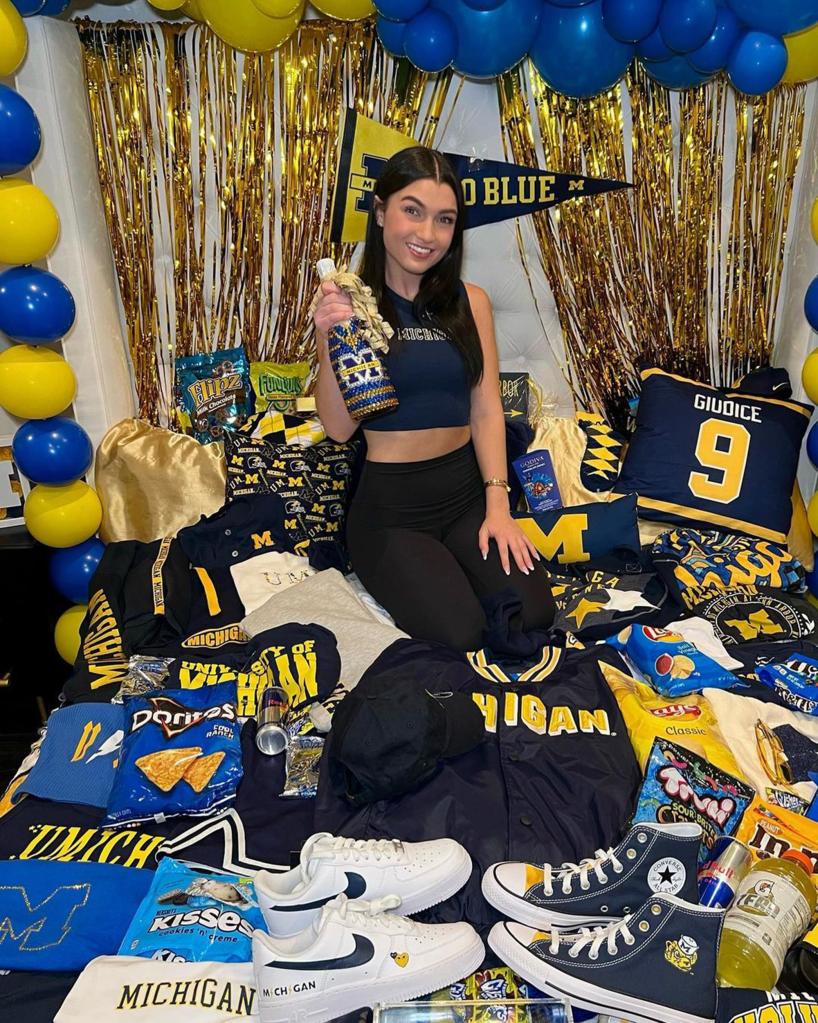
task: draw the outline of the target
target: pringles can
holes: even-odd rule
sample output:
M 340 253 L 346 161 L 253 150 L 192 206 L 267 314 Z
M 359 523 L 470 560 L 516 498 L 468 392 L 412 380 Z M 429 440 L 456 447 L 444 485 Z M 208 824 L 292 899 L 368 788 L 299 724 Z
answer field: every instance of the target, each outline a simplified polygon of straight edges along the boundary
M 281 724 L 288 709 L 288 700 L 286 692 L 278 686 L 269 686 L 262 691 L 259 701 L 256 718 L 257 722 L 256 745 L 260 752 L 267 755 L 275 755 L 285 751 L 289 741 L 289 735 Z
M 738 886 L 751 864 L 752 856 L 749 848 L 736 839 L 729 836 L 720 836 L 713 845 L 710 858 L 703 866 L 698 874 L 699 901 L 702 906 L 726 909 L 731 904 Z

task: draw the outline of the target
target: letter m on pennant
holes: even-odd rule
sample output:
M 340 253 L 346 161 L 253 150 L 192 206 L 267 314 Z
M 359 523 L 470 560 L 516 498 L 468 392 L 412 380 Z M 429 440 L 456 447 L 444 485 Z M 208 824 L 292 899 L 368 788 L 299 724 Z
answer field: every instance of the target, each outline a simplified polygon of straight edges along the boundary
M 24 887 L 20 886 L 10 886 L 0 887 L 0 946 L 8 939 L 21 951 L 39 951 L 59 945 L 69 932 L 71 920 L 76 911 L 87 903 L 91 888 L 90 883 L 70 886 L 60 886 L 40 902 L 33 906 Z

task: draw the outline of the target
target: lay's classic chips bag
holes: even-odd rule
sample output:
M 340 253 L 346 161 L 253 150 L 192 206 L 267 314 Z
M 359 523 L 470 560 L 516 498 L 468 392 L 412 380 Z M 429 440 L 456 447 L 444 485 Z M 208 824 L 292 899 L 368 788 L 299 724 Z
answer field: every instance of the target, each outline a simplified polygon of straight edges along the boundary
M 233 801 L 242 773 L 240 734 L 236 705 L 236 682 L 227 682 L 195 691 L 167 689 L 125 699 L 127 729 L 107 809 L 106 824 L 115 825 L 182 814 L 189 815 L 206 814 Z
M 639 681 L 610 665 L 601 662 L 600 666 L 607 682 L 616 699 L 625 721 L 634 751 L 643 773 L 655 739 L 667 739 L 692 752 L 733 777 L 747 781 L 725 740 L 710 702 L 700 694 L 689 694 L 683 697 L 671 699 L 659 695 L 648 685 Z

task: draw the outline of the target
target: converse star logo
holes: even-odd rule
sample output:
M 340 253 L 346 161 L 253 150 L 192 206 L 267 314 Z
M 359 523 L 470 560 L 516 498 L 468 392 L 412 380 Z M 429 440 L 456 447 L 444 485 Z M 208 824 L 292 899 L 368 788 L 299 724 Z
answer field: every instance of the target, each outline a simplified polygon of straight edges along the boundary
M 664 857 L 652 864 L 648 872 L 647 879 L 648 886 L 653 893 L 671 894 L 675 895 L 683 888 L 686 878 L 686 870 L 683 864 L 678 859 L 671 857 Z

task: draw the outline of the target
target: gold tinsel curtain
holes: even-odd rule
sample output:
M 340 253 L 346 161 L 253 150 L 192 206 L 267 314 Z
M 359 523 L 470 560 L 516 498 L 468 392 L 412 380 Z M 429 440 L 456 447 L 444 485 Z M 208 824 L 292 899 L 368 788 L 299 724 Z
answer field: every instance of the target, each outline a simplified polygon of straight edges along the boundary
M 577 403 L 624 421 L 627 399 L 637 392 L 636 362 L 644 355 L 664 368 L 718 384 L 731 384 L 743 373 L 770 360 L 793 184 L 802 144 L 805 99 L 803 87 L 784 86 L 751 103 L 720 79 L 694 90 L 673 93 L 651 80 L 640 66 L 635 67 L 622 87 L 588 101 L 572 101 L 549 90 L 532 66 L 524 65 L 497 81 L 506 157 L 524 165 L 632 181 L 635 191 L 575 201 L 532 218 L 542 269 L 553 293 L 563 333 L 562 349 L 556 352 Z M 531 279 L 521 228 L 518 224 L 521 259 Z
M 271 54 L 251 58 L 231 49 L 203 26 L 79 24 L 102 191 L 127 324 L 141 417 L 168 426 L 171 416 L 175 356 L 244 345 L 249 358 L 288 361 L 310 357 L 314 349 L 307 308 L 316 284 L 313 266 L 325 254 L 346 262 L 352 250 L 328 244 L 329 209 L 335 178 L 339 118 L 348 106 L 432 145 L 451 79 L 447 73 L 430 80 L 405 62 L 395 62 L 378 43 L 372 22 L 306 21 L 286 44 Z

